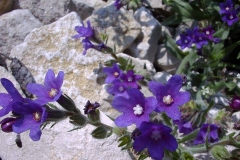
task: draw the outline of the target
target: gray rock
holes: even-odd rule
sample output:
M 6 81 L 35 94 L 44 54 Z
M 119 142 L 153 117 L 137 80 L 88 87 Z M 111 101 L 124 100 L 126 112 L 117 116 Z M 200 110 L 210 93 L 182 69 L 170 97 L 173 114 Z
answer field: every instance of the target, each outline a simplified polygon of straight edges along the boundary
M 48 24 L 54 22 L 63 16 L 73 11 L 77 12 L 81 17 L 83 19 L 84 19 L 91 15 L 93 11 L 94 8 L 87 5 L 76 0 L 50 0 L 52 1 L 46 0 L 20 0 L 19 2 L 19 6 L 24 9 L 29 9 L 35 17 L 39 19 L 43 24 Z
M 15 46 L 23 42 L 24 38 L 26 37 L 29 32 L 35 28 L 40 27 L 42 24 L 27 10 L 14 10 L 14 11 L 7 13 L 1 16 L 0 17 L 0 53 L 2 53 L 6 55 L 9 55 L 11 49 Z
M 162 8 L 165 6 L 162 4 L 162 0 L 143 0 L 143 3 L 153 8 Z
M 108 37 L 108 43 L 107 45 L 112 48 L 116 45 L 116 52 L 119 53 L 129 47 L 138 36 L 140 33 L 140 26 L 133 17 L 133 15 L 129 12 L 123 9 L 116 11 L 115 6 L 111 5 L 100 9 L 94 12 L 92 16 L 87 19 L 88 21 L 89 19 L 93 27 L 98 28 L 99 28 L 106 33 L 107 33 Z
M 1 0 L 0 3 L 0 15 L 1 15 L 8 12 L 12 10 L 13 6 L 13 4 L 14 0 Z
M 158 72 L 153 76 L 153 80 L 161 83 L 164 84 L 169 80 L 167 79 L 170 79 L 172 75 L 166 72 Z
M 48 69 L 53 69 L 57 73 L 61 70 L 65 72 L 64 83 L 61 90 L 72 98 L 79 109 L 83 112 L 83 108 L 88 99 L 89 100 L 94 103 L 95 101 L 100 102 L 101 97 L 100 93 L 102 86 L 96 83 L 97 75 L 92 71 L 100 66 L 98 64 L 108 60 L 112 57 L 94 50 L 89 50 L 85 56 L 82 56 L 83 48 L 79 41 L 70 37 L 75 34 L 74 26 L 81 24 L 81 21 L 76 13 L 72 12 L 61 18 L 57 21 L 51 24 L 43 26 L 32 31 L 27 37 L 23 43 L 15 47 L 11 52 L 11 57 L 18 57 L 29 69 L 38 83 L 43 83 L 45 75 Z M 95 139 L 90 135 L 94 127 L 90 125 L 76 131 L 70 132 L 66 132 L 74 128 L 66 119 L 52 128 L 44 128 L 41 140 L 37 142 L 32 142 L 28 136 L 28 132 L 22 135 L 22 140 L 24 144 L 24 148 L 21 150 L 17 149 L 12 143 L 12 136 L 7 136 L 10 138 L 3 137 L 2 143 L 0 144 L 0 148 L 6 148 L 3 153 L 3 158 L 14 159 L 19 155 L 24 159 L 33 159 L 40 156 L 42 160 L 53 159 L 81 159 L 86 160 L 103 159 L 110 160 L 114 159 L 123 160 L 130 160 L 128 153 L 117 147 L 118 143 L 114 135 L 102 140 Z M 102 123 L 114 124 L 112 120 L 106 118 Z
M 170 53 L 168 52 L 167 51 L 164 44 L 162 44 L 158 46 L 158 51 L 156 55 L 155 61 L 154 63 L 157 68 L 167 72 L 171 74 L 174 74 L 176 71 L 180 63 L 180 60 L 179 60 Z
M 134 16 L 136 20 L 141 26 L 141 36 L 136 40 L 132 46 L 125 51 L 127 53 L 134 57 L 136 57 L 142 59 L 146 59 L 150 61 L 150 62 L 154 62 L 156 51 L 157 53 L 158 40 L 160 39 L 161 35 L 161 26 L 159 22 L 151 15 L 150 11 L 145 8 L 146 7 L 142 7 L 136 11 L 134 15 Z

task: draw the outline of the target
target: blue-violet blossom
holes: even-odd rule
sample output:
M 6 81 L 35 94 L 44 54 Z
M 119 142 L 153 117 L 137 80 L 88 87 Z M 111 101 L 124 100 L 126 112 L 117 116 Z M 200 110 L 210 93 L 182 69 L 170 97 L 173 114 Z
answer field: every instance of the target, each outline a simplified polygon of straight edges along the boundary
M 127 87 L 125 84 L 118 79 L 116 79 L 112 82 L 111 87 L 110 85 L 107 89 L 107 92 L 115 96 L 122 96 L 128 98 L 128 93 L 126 92 L 128 88 Z
M 232 10 L 234 10 L 234 5 L 232 1 L 233 0 L 228 0 L 224 3 L 225 2 L 221 3 L 220 4 L 220 9 L 219 13 L 222 14 L 224 14 Z
M 150 81 L 148 85 L 150 90 L 155 96 L 158 101 L 158 105 L 157 106 L 156 111 L 162 112 L 166 112 L 167 115 L 174 120 L 179 120 L 181 116 L 180 109 L 179 111 L 179 106 L 180 106 L 186 103 L 190 100 L 190 93 L 188 92 L 180 92 L 179 90 L 181 89 L 182 85 L 182 80 L 181 76 L 177 75 L 173 75 L 168 81 L 166 85 L 164 85 L 158 82 L 152 81 Z
M 87 25 L 89 26 L 85 27 L 84 24 L 81 26 L 76 26 L 75 28 L 76 32 L 77 32 L 79 33 L 73 36 L 72 37 L 72 38 L 77 39 L 78 39 L 82 37 L 87 37 L 89 38 L 93 36 L 94 34 L 93 28 L 91 26 L 90 21 L 87 21 Z
M 45 76 L 44 85 L 41 84 L 31 83 L 27 85 L 27 90 L 38 97 L 35 101 L 34 99 L 35 102 L 41 105 L 43 105 L 49 102 L 53 102 L 58 100 L 62 93 L 61 88 L 61 87 L 63 83 L 64 76 L 64 72 L 60 71 L 55 79 L 55 75 L 52 69 L 49 69 Z
M 47 119 L 47 115 L 46 108 L 45 108 L 38 104 L 30 100 L 29 99 L 27 103 L 19 102 L 14 103 L 12 108 L 14 112 L 20 115 L 20 118 L 13 124 L 12 128 L 15 133 L 19 134 L 25 132 L 26 130 L 30 130 L 29 136 L 33 141 L 37 141 L 39 140 L 42 133 L 40 129 L 41 126 L 43 122 Z
M 121 115 L 115 119 L 115 122 L 117 126 L 122 127 L 126 127 L 132 124 L 136 124 L 137 127 L 139 127 L 142 122 L 145 121 L 149 121 L 150 119 L 149 114 L 154 111 L 155 107 L 156 109 L 157 100 L 153 97 L 151 97 L 145 98 L 142 92 L 137 89 L 134 88 L 127 90 L 129 97 L 128 99 L 124 97 L 119 96 L 114 98 L 112 105 L 115 109 L 123 113 Z
M 228 26 L 231 26 L 240 19 L 238 17 L 237 15 L 237 12 L 235 11 L 228 11 L 230 12 L 226 12 L 222 18 L 222 20 L 228 24 Z
M 119 66 L 115 63 L 114 63 L 112 67 L 106 67 L 103 69 L 104 73 L 108 76 L 107 77 L 105 81 L 105 83 L 109 84 L 113 82 L 114 80 L 119 78 L 121 73 L 124 71 L 120 70 Z
M 208 131 L 208 127 L 209 128 L 208 141 L 210 142 L 214 142 L 218 141 L 219 137 L 218 139 L 218 131 L 219 127 L 215 124 L 202 124 L 202 125 L 198 134 L 195 140 L 194 141 L 194 145 L 205 143 Z
M 139 86 L 137 82 L 138 81 L 143 79 L 143 76 L 135 74 L 134 75 L 134 71 L 132 70 L 128 70 L 126 74 L 124 73 L 123 72 L 120 76 L 120 79 L 122 79 L 126 86 L 132 88 L 139 88 Z
M 172 129 L 162 124 L 155 124 L 152 122 L 142 122 L 139 128 L 138 128 L 141 133 L 140 135 L 134 138 L 133 149 L 139 152 L 147 148 L 151 158 L 152 158 L 155 160 L 162 160 L 162 159 L 164 155 L 164 149 L 174 152 L 173 151 L 177 150 L 178 144 L 174 136 L 170 134 L 172 131 Z
M 232 109 L 236 110 L 240 110 L 240 96 L 236 96 L 236 94 L 231 100 L 229 104 Z

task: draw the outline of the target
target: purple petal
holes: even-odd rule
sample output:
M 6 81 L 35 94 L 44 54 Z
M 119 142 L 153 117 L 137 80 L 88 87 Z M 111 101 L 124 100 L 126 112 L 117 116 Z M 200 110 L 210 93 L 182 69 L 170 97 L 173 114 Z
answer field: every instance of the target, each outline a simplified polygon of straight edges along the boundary
M 13 99 L 17 101 L 22 101 L 23 99 L 21 95 L 20 95 L 18 91 L 14 86 L 12 82 L 5 78 L 1 78 L 1 82 L 3 86 L 11 96 L 12 98 Z
M 31 83 L 27 85 L 27 90 L 31 93 L 39 97 L 46 97 L 46 95 L 50 94 L 47 92 L 49 92 L 45 87 L 45 86 L 41 84 Z
M 21 118 L 14 123 L 12 127 L 14 132 L 19 134 L 24 132 L 30 129 L 31 126 L 35 124 L 33 123 L 37 123 L 36 122 L 33 118 L 33 116 L 29 115 L 27 115 L 23 118 Z
M 8 106 L 12 99 L 12 97 L 8 94 L 4 93 L 0 93 L 0 106 L 4 107 Z
M 51 69 L 49 69 L 46 74 L 44 82 L 44 86 L 50 90 L 51 88 L 55 88 L 56 90 L 57 87 L 55 83 L 55 75 L 53 70 Z
M 174 102 L 173 102 L 175 105 L 180 106 L 186 103 L 190 100 L 190 96 L 191 96 L 189 92 L 178 92 L 177 96 L 174 97 Z
M 162 143 L 149 144 L 148 146 L 148 150 L 150 154 L 150 157 L 154 159 L 155 160 L 162 160 L 162 159 L 164 155 L 164 143 L 160 142 Z
M 115 119 L 115 124 L 119 127 L 126 127 L 134 123 L 133 120 L 132 116 L 131 115 L 123 114 L 121 115 Z
M 182 86 L 182 77 L 178 75 L 175 75 L 171 77 L 168 81 L 165 87 L 166 87 L 168 91 L 167 92 L 166 94 L 168 95 L 169 94 L 173 96 L 176 94 L 178 94 L 179 91 Z
M 57 76 L 56 79 L 56 83 L 58 88 L 57 88 L 59 91 L 63 83 L 64 77 L 64 72 L 62 71 L 60 71 Z
M 119 111 L 124 113 L 127 112 L 132 112 L 132 106 L 135 104 L 131 104 L 133 103 L 124 97 L 117 97 L 115 98 L 114 99 L 112 103 L 112 106 Z
M 172 119 L 175 120 L 179 120 L 181 116 L 181 113 L 178 107 L 176 106 L 172 106 L 170 107 L 164 107 L 165 109 L 166 114 Z
M 40 140 L 41 135 L 42 133 L 40 129 L 40 125 L 38 124 L 36 125 L 35 125 L 31 127 L 29 135 L 30 137 L 33 141 L 37 141 Z
M 163 86 L 161 83 L 153 81 L 150 81 L 148 84 L 148 86 L 151 92 L 155 95 L 157 95 L 157 94 Z
M 164 136 L 163 140 L 165 141 L 164 146 L 167 150 L 171 151 L 175 151 L 178 147 L 178 144 L 175 138 L 174 139 L 174 135 L 173 137 L 170 133 L 169 135 Z

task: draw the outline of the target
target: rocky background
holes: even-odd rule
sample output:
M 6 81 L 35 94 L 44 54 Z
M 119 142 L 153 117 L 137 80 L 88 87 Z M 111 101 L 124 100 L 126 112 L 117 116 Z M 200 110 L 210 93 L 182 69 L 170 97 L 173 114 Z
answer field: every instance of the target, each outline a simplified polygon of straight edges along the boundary
M 161 82 L 165 82 L 169 74 L 174 74 L 180 62 L 168 52 L 164 46 L 163 41 L 164 34 L 168 34 L 176 39 L 177 35 L 183 30 L 184 26 L 176 28 L 166 27 L 161 25 L 164 16 L 170 14 L 169 9 L 164 6 L 160 0 L 144 0 L 145 7 L 141 7 L 134 13 L 123 8 L 117 12 L 113 5 L 113 1 L 109 0 L 107 3 L 100 0 L 0 0 L 0 78 L 4 77 L 10 79 L 21 92 L 25 96 L 32 96 L 24 89 L 29 82 L 35 82 L 42 83 L 46 72 L 49 68 L 53 69 L 56 73 L 61 70 L 65 72 L 65 77 L 62 90 L 67 94 L 74 99 L 74 101 L 81 110 L 88 99 L 92 102 L 98 101 L 101 105 L 100 109 L 110 116 L 115 117 L 119 114 L 111 108 L 111 97 L 106 93 L 103 79 L 104 77 L 101 71 L 101 65 L 107 60 L 111 59 L 110 55 L 103 54 L 95 50 L 88 50 L 87 55 L 82 55 L 83 49 L 80 41 L 71 38 L 75 33 L 74 27 L 81 24 L 83 21 L 90 20 L 92 25 L 109 34 L 109 47 L 116 43 L 116 48 L 119 56 L 132 59 L 137 71 L 142 71 L 144 64 L 147 69 L 146 71 L 152 78 Z M 114 135 L 104 140 L 98 140 L 93 138 L 90 134 L 94 127 L 88 125 L 83 129 L 71 132 L 67 132 L 74 127 L 66 120 L 56 125 L 52 128 L 47 127 L 43 132 L 41 139 L 37 142 L 33 142 L 29 137 L 27 133 L 22 134 L 23 147 L 20 150 L 15 143 L 15 134 L 7 134 L 0 131 L 0 157 L 4 160 L 28 160 L 33 159 L 50 160 L 94 160 L 98 159 L 111 160 L 132 160 L 131 155 L 126 151 L 121 151 Z M 106 118 L 105 122 L 114 125 L 112 121 Z M 4 88 L 0 85 L 0 92 L 6 92 Z M 143 89 L 147 95 L 147 90 L 143 85 Z M 160 17 L 156 16 L 158 13 L 162 13 Z

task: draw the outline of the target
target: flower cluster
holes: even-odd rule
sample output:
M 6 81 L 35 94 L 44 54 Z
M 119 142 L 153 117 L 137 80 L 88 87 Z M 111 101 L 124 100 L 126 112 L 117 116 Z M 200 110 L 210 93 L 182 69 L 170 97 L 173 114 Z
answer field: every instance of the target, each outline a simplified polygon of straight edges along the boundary
M 220 10 L 219 12 L 222 16 L 222 21 L 226 22 L 229 25 L 227 26 L 231 26 L 239 20 L 238 16 L 239 10 L 239 6 L 235 11 L 234 2 L 233 4 L 232 0 L 226 0 L 226 2 L 220 3 Z
M 58 100 L 62 93 L 61 88 L 63 81 L 64 73 L 60 71 L 56 79 L 53 70 L 49 70 L 46 75 L 44 85 L 38 84 L 28 84 L 27 88 L 29 92 L 34 94 L 38 97 L 35 101 L 27 98 L 23 98 L 14 86 L 12 82 L 7 79 L 3 78 L 1 79 L 1 83 L 8 93 L 0 93 L 0 106 L 3 106 L 0 110 L 0 117 L 6 116 L 10 112 L 14 113 L 12 118 L 8 117 L 3 119 L 0 123 L 1 125 L 2 131 L 7 132 L 14 132 L 20 134 L 26 131 L 26 130 L 30 130 L 29 136 L 32 140 L 37 141 L 40 139 L 41 134 L 41 130 L 40 128 L 43 123 L 47 120 L 48 114 L 44 105 L 49 102 L 52 102 Z
M 212 42 L 217 43 L 221 40 L 217 38 L 213 38 L 213 35 L 215 31 L 212 28 L 212 26 L 208 26 L 208 27 L 201 29 L 197 27 L 196 27 L 192 30 L 188 29 L 185 33 L 181 34 L 180 35 L 180 39 L 176 41 L 177 45 L 181 47 L 181 49 L 190 48 L 191 48 L 194 43 L 199 51 L 203 46 L 208 44 L 208 41 L 214 41 Z
M 131 69 L 125 73 L 121 70 L 117 64 L 114 64 L 113 67 L 108 67 L 104 68 L 104 72 L 108 75 L 105 82 L 112 85 L 106 90 L 110 93 L 114 95 L 112 106 L 119 111 L 123 113 L 118 117 L 115 120 L 116 125 L 120 127 L 126 127 L 135 124 L 139 131 L 139 135 L 134 136 L 134 140 L 133 147 L 136 151 L 141 151 L 145 148 L 147 148 L 151 157 L 155 159 L 162 159 L 164 151 L 164 148 L 170 151 L 175 151 L 178 145 L 174 136 L 170 134 L 173 131 L 168 127 L 163 124 L 156 124 L 150 121 L 150 114 L 154 112 L 159 113 L 165 112 L 171 119 L 176 120 L 180 120 L 181 115 L 179 107 L 184 104 L 190 100 L 190 96 L 189 92 L 180 92 L 180 88 L 182 87 L 183 79 L 181 75 L 175 75 L 170 78 L 166 85 L 164 85 L 158 82 L 152 81 L 148 82 L 148 87 L 154 96 L 149 97 L 145 97 L 137 83 L 138 79 L 139 80 L 143 78 L 139 75 L 135 75 Z

